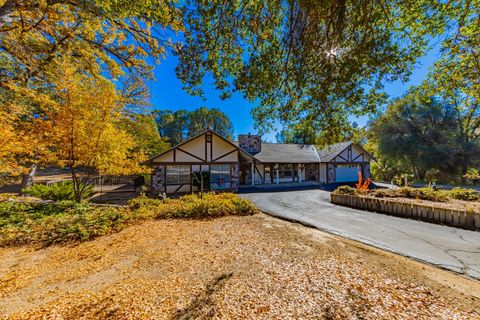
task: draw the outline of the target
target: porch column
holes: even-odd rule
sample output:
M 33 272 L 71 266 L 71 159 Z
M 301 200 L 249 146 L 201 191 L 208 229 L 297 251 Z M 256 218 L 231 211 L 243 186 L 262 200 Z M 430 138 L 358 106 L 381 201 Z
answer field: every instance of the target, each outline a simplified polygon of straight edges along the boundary
M 300 164 L 298 164 L 298 169 L 297 171 L 299 175 L 299 183 L 303 182 L 302 181 L 302 165 Z
M 255 165 L 253 161 L 252 160 L 251 167 L 251 185 L 254 186 L 255 184 Z

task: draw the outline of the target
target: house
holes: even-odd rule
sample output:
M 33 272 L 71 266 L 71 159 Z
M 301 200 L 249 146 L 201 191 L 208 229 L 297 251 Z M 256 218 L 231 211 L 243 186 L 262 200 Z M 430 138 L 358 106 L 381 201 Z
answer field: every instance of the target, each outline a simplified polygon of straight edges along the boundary
M 263 184 L 300 183 L 307 181 L 316 181 L 320 183 L 358 182 L 358 171 L 362 172 L 364 177 L 370 177 L 370 161 L 374 159 L 361 145 L 351 142 L 338 143 L 319 150 L 313 145 L 269 143 L 262 142 L 258 135 L 238 135 L 238 142 L 231 142 L 210 129 L 158 155 L 152 157 L 144 163 L 152 168 L 151 193 L 156 194 L 166 193 L 170 194 L 187 193 L 199 191 L 200 180 L 204 180 L 204 184 L 209 184 L 210 189 L 237 191 L 243 185 L 253 186 Z

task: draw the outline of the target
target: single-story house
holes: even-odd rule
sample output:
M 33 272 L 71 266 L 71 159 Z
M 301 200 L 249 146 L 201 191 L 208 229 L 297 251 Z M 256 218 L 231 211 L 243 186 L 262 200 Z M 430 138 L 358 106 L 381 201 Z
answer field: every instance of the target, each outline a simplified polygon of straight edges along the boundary
M 147 160 L 145 164 L 152 168 L 151 190 L 152 194 L 171 194 L 195 192 L 199 190 L 199 181 L 206 176 L 205 182 L 209 184 L 208 188 L 215 190 L 224 190 L 237 191 L 242 185 L 253 186 L 260 184 L 274 184 L 311 181 L 323 183 L 354 182 L 358 180 L 359 170 L 365 178 L 370 176 L 370 161 L 375 159 L 359 144 L 351 142 L 344 142 L 331 145 L 319 150 L 313 145 L 269 143 L 262 142 L 260 136 L 256 135 L 244 134 L 238 136 L 238 141 L 234 142 L 228 140 L 211 130 L 207 130 L 170 149 Z

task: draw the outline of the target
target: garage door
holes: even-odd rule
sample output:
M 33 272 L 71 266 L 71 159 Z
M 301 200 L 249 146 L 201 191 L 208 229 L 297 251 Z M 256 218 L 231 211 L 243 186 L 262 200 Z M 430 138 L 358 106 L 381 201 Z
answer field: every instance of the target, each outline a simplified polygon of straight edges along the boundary
M 346 166 L 340 166 L 336 168 L 336 182 L 354 182 L 358 181 L 358 171 L 362 171 L 360 166 L 352 166 L 354 167 Z

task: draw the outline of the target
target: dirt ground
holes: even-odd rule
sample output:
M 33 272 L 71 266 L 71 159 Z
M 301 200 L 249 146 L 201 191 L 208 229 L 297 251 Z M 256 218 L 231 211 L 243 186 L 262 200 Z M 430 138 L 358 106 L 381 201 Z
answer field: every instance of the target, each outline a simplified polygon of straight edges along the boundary
M 480 301 L 480 283 L 392 254 L 315 230 L 260 214 L 247 217 L 229 217 L 211 220 L 179 220 L 153 221 L 130 227 L 117 234 L 72 246 L 55 246 L 43 249 L 30 247 L 0 249 L 0 317 L 16 319 L 32 318 L 69 319 L 289 319 L 479 319 Z

